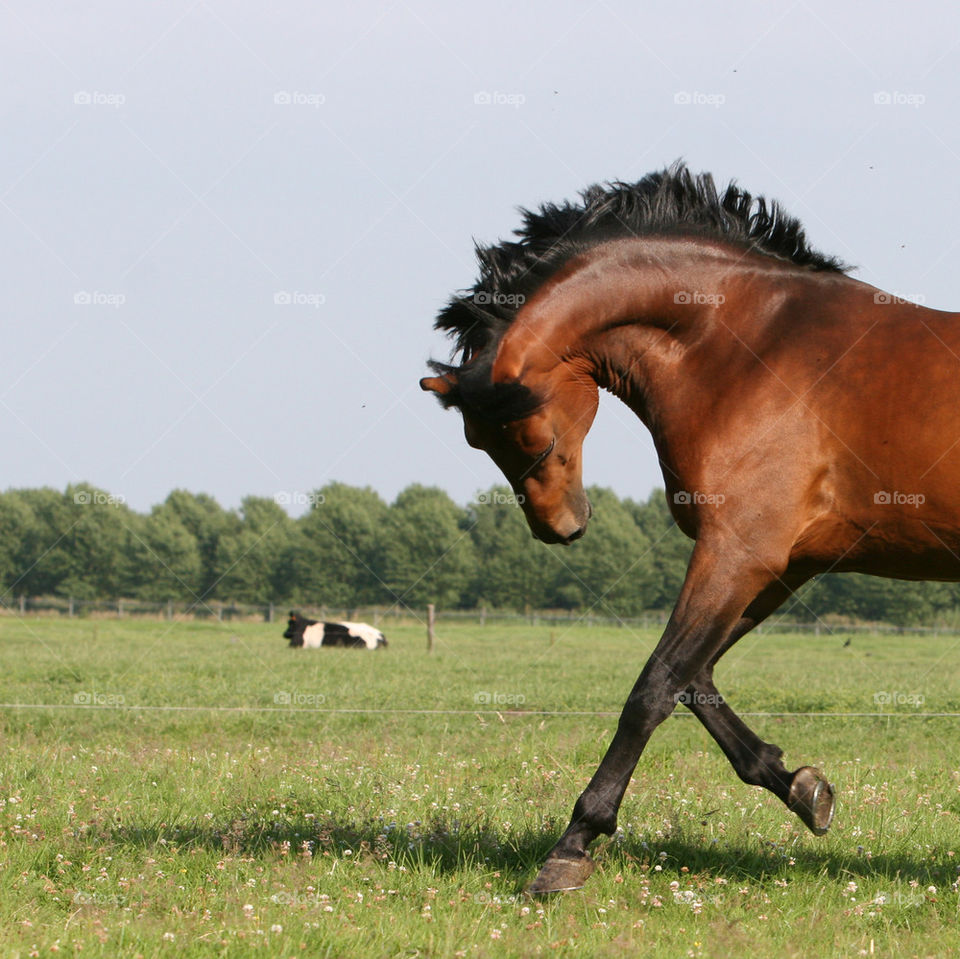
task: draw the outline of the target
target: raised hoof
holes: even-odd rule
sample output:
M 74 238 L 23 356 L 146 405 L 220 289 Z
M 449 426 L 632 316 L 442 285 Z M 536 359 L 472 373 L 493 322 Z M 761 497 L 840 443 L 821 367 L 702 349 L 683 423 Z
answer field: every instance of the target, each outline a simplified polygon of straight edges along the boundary
M 794 773 L 789 794 L 788 806 L 815 835 L 824 835 L 828 830 L 833 818 L 835 809 L 835 798 L 831 785 L 823 778 L 817 769 L 807 766 L 799 769 Z
M 556 858 L 548 858 L 535 879 L 525 890 L 527 896 L 538 896 L 581 889 L 596 867 L 595 863 L 590 856 L 585 854 L 583 857 L 574 859 Z

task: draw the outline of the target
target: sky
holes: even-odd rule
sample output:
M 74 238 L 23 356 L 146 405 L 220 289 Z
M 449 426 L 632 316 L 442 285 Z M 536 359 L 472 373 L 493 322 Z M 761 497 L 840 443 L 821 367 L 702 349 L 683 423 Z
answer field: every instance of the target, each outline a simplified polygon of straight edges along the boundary
M 516 207 L 574 198 L 592 182 L 638 179 L 682 156 L 691 167 L 777 200 L 803 221 L 812 245 L 858 266 L 854 276 L 936 308 L 960 307 L 955 281 L 960 201 L 960 7 L 944 3 L 650 3 L 279 3 L 170 1 L 164 4 L 0 2 L 0 255 L 3 265 L 0 440 L 5 468 L 0 487 L 55 486 L 87 480 L 144 511 L 178 487 L 208 493 L 232 509 L 248 494 L 280 497 L 295 515 L 305 510 L 308 492 L 334 480 L 374 488 L 388 501 L 411 482 L 440 486 L 461 504 L 502 478 L 490 460 L 465 444 L 459 419 L 417 388 L 429 357 L 448 358 L 449 346 L 431 325 L 449 294 L 475 281 L 474 243 L 505 239 L 519 222 Z M 606 397 L 585 447 L 584 480 L 640 500 L 661 482 L 653 447 L 642 424 L 614 398 Z

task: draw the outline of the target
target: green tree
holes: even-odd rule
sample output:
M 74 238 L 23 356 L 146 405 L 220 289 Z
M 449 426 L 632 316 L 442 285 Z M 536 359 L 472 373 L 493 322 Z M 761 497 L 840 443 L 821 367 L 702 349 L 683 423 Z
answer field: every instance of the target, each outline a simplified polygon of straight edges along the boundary
M 483 603 L 495 607 L 521 610 L 546 606 L 554 570 L 549 557 L 544 554 L 551 548 L 532 538 L 528 525 L 512 491 L 507 486 L 496 486 L 478 494 L 469 509 L 469 524 L 476 554 L 476 571 L 468 599 L 471 606 Z
M 164 503 L 163 508 L 177 518 L 184 529 L 193 537 L 200 560 L 200 567 L 197 575 L 191 584 L 192 591 L 205 600 L 221 597 L 220 582 L 223 572 L 223 540 L 239 534 L 240 520 L 236 514 L 223 509 L 213 497 L 203 493 L 195 494 L 179 488 L 170 493 Z
M 374 489 L 353 487 L 340 483 L 331 483 L 313 494 L 313 507 L 297 523 L 300 533 L 296 551 L 285 566 L 295 585 L 289 592 L 306 602 L 350 609 L 363 604 L 393 602 L 393 597 L 385 586 L 383 576 L 383 549 L 389 525 L 389 509 Z
M 638 504 L 628 500 L 625 504 L 634 517 L 636 523 L 649 540 L 653 572 L 651 583 L 653 589 L 649 609 L 671 610 L 678 599 L 694 544 L 678 527 L 671 514 L 663 490 L 653 490 L 646 502 Z
M 67 521 L 57 547 L 68 557 L 63 576 L 55 590 L 62 595 L 85 599 L 124 596 L 136 582 L 132 545 L 143 524 L 142 518 L 117 497 L 90 484 L 81 483 L 68 486 L 63 496 L 63 514 Z
M 69 548 L 69 536 L 73 525 L 80 521 L 69 508 L 63 493 L 48 487 L 43 488 L 12 491 L 9 495 L 19 502 L 18 512 L 27 522 L 18 535 L 19 545 L 15 555 L 15 564 L 18 574 L 12 589 L 14 593 L 34 596 L 57 594 L 60 584 L 75 570 Z
M 9 605 L 15 595 L 23 592 L 23 578 L 29 570 L 25 566 L 26 550 L 25 539 L 34 519 L 32 511 L 26 500 L 18 490 L 9 490 L 0 494 L 0 605 Z
M 591 609 L 599 615 L 636 615 L 649 607 L 656 593 L 655 573 L 650 540 L 636 523 L 630 510 L 611 490 L 593 487 L 588 492 L 594 511 L 588 534 L 567 549 L 553 554 L 559 567 L 554 583 L 554 601 L 557 606 Z
M 178 513 L 166 502 L 153 508 L 143 525 L 142 533 L 134 540 L 133 551 L 138 570 L 136 593 L 143 598 L 159 601 L 171 599 L 182 599 L 201 604 L 205 599 L 201 590 L 203 563 L 196 537 L 185 525 Z
M 469 518 L 465 510 L 456 505 L 444 491 L 415 484 L 402 491 L 389 509 L 388 526 L 382 541 L 384 579 L 395 601 L 412 608 L 421 608 L 431 602 L 448 607 L 460 606 L 467 595 L 475 575 L 477 559 L 469 528 Z
M 248 603 L 267 603 L 275 600 L 282 601 L 289 598 L 288 583 L 283 571 L 288 547 L 294 530 L 294 522 L 273 499 L 250 496 L 241 501 L 240 524 L 234 535 L 220 537 L 217 565 L 223 572 L 218 591 L 225 597 Z

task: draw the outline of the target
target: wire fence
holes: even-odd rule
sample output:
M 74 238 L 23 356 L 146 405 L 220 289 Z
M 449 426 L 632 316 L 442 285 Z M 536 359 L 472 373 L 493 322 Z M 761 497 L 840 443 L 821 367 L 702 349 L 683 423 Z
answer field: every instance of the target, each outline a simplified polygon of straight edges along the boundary
M 292 604 L 276 602 L 255 604 L 218 601 L 154 601 L 132 598 L 96 600 L 57 596 L 35 597 L 21 596 L 0 606 L 0 616 L 15 616 L 109 618 L 142 618 L 168 621 L 277 622 L 284 621 Z M 435 609 L 435 619 L 438 624 L 459 622 L 477 625 L 523 623 L 533 626 L 600 626 L 642 630 L 664 628 L 670 615 L 665 611 L 650 611 L 638 616 L 617 617 L 580 610 L 519 610 L 478 608 L 471 609 Z M 861 633 L 936 635 L 960 635 L 960 624 L 946 624 L 905 626 L 879 622 L 854 622 L 831 618 L 807 622 L 784 618 L 771 618 L 755 629 L 755 633 L 802 633 L 816 635 L 847 635 Z M 371 605 L 353 607 L 299 604 L 292 607 L 302 615 L 319 620 L 368 622 L 378 627 L 385 623 L 427 624 L 427 610 L 398 605 L 387 606 Z

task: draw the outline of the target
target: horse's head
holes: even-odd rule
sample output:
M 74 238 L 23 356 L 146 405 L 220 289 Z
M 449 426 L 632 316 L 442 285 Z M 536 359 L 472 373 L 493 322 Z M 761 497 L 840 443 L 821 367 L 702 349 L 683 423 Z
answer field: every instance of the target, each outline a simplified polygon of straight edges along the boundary
M 437 394 L 445 406 L 457 406 L 463 415 L 465 438 L 472 447 L 485 451 L 500 468 L 516 494 L 534 536 L 547 543 L 568 544 L 583 535 L 592 510 L 582 485 L 582 445 L 597 410 L 598 396 L 596 383 L 567 363 L 556 363 L 556 358 L 542 370 L 530 366 L 514 353 L 501 347 L 492 361 L 481 356 L 457 369 L 438 366 L 439 375 L 420 380 L 421 389 Z

